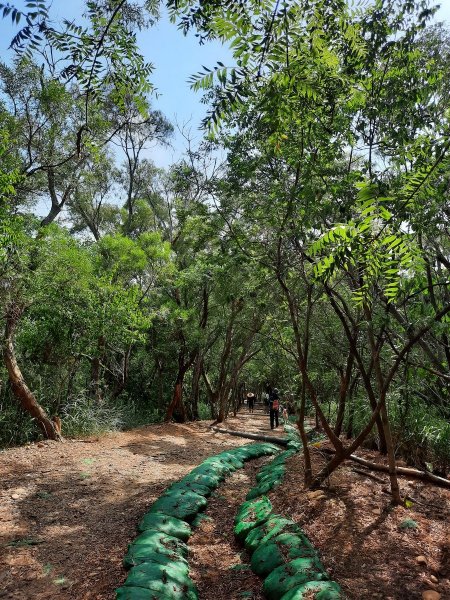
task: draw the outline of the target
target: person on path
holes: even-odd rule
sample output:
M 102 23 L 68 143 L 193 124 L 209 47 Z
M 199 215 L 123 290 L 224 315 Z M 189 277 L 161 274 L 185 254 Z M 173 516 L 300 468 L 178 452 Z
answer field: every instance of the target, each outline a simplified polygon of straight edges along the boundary
M 269 405 L 270 423 L 271 429 L 279 426 L 279 408 L 280 406 L 278 389 L 274 388 L 271 392 L 269 396 Z
M 254 409 L 255 396 L 254 393 L 250 392 L 247 395 L 247 402 L 249 413 L 253 413 Z

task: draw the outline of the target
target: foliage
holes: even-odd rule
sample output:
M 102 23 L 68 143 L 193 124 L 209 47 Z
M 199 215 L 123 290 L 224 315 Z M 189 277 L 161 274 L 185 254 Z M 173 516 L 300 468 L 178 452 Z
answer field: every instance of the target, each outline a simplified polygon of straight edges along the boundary
M 189 139 L 185 157 L 166 171 L 155 167 L 148 155 L 152 143 L 167 144 L 174 128 L 149 102 L 151 67 L 141 56 L 135 34 L 157 18 L 157 2 L 87 2 L 84 24 L 54 23 L 46 2 L 28 2 L 24 12 L 3 4 L 4 15 L 24 26 L 12 41 L 18 55 L 12 65 L 1 65 L 0 154 L 2 314 L 17 314 L 13 343 L 23 375 L 42 407 L 63 417 L 63 431 L 70 435 L 173 418 L 223 418 L 238 408 L 246 391 L 278 387 L 283 401 L 303 424 L 307 415 L 315 416 L 338 452 L 351 451 L 354 437 L 387 452 L 392 465 L 400 452 L 417 465 L 445 474 L 448 470 L 450 352 L 449 325 L 449 89 L 450 37 L 443 26 L 430 26 L 435 10 L 427 1 L 380 0 L 354 5 L 343 0 L 166 2 L 172 19 L 184 33 L 194 29 L 201 42 L 215 38 L 231 46 L 233 64 L 207 66 L 191 78 L 192 88 L 204 92 L 209 109 L 205 140 L 195 149 Z M 32 421 L 18 410 L 7 382 L 1 391 L 3 444 L 22 442 L 34 436 Z M 51 204 L 48 214 L 39 220 L 37 208 L 44 199 Z M 214 153 L 219 147 L 227 157 L 219 167 Z

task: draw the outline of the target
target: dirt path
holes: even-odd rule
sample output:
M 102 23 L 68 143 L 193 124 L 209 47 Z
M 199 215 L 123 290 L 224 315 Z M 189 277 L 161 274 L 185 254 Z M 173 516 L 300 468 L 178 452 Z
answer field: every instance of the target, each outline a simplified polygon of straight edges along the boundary
M 72 440 L 64 443 L 46 442 L 0 452 L 0 598 L 14 600 L 114 600 L 114 590 L 126 579 L 121 564 L 127 545 L 136 535 L 136 525 L 149 506 L 171 482 L 179 479 L 206 458 L 225 449 L 247 444 L 247 440 L 216 433 L 205 422 L 182 425 L 155 425 L 87 440 Z M 332 475 L 329 486 L 319 498 L 302 489 L 302 457 L 290 458 L 284 484 L 270 495 L 275 510 L 293 518 L 302 526 L 321 553 L 324 564 L 352 600 L 422 600 L 422 591 L 434 589 L 441 594 L 441 600 L 450 599 L 450 491 L 401 477 L 401 489 L 422 502 L 411 507 L 391 509 L 388 496 L 382 490 L 387 487 L 387 475 L 376 473 L 386 484 L 355 473 L 352 464 L 347 464 Z M 255 600 L 260 600 L 261 582 L 246 569 L 229 569 L 248 560 L 233 539 L 232 524 L 237 506 L 245 496 L 261 460 L 248 463 L 245 469 L 235 473 L 210 501 L 207 511 L 214 521 L 205 521 L 189 543 L 193 549 L 192 572 L 199 585 L 202 600 L 235 600 L 248 590 Z M 257 411 L 253 416 L 244 413 L 226 423 L 226 427 L 279 436 L 282 428 L 271 432 L 267 415 Z M 411 518 L 417 523 L 416 529 L 400 529 L 400 523 Z M 315 468 L 319 468 L 322 459 L 318 451 L 313 452 Z M 371 460 L 383 460 L 374 454 L 361 452 Z
M 219 487 L 209 501 L 205 514 L 206 518 L 190 539 L 189 546 L 191 555 L 190 562 L 190 573 L 198 588 L 200 600 L 241 600 L 246 597 L 250 600 L 262 600 L 262 580 L 251 572 L 249 562 L 250 558 L 233 534 L 234 518 L 240 505 L 245 499 L 246 493 L 254 484 L 257 470 L 272 458 L 265 458 L 248 462 L 243 469 L 237 471 Z
M 248 440 L 211 432 L 207 422 L 182 425 L 155 425 L 87 440 L 69 440 L 64 443 L 44 442 L 0 452 L 0 598 L 15 600 L 105 600 L 114 598 L 114 590 L 126 578 L 121 563 L 127 545 L 136 535 L 136 524 L 149 506 L 171 482 L 179 479 L 207 457 L 225 449 L 246 444 Z M 227 422 L 227 426 L 271 434 L 267 415 L 258 412 L 251 416 L 245 413 Z

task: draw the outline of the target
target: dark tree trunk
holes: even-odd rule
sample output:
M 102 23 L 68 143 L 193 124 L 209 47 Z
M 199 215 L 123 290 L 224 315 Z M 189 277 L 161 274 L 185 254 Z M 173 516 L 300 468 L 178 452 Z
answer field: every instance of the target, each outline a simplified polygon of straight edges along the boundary
M 336 419 L 335 430 L 334 430 L 336 435 L 339 436 L 341 435 L 344 418 L 346 402 L 347 398 L 353 365 L 354 359 L 353 355 L 350 351 L 347 361 L 345 372 L 341 370 L 341 375 L 339 395 L 339 402 L 337 415 Z
M 199 413 L 198 406 L 200 398 L 200 381 L 202 373 L 202 360 L 200 356 L 198 356 L 195 362 L 192 377 L 191 410 L 192 420 L 199 420 Z
M 171 401 L 167 409 L 165 420 L 167 422 L 174 419 L 178 422 L 186 422 L 187 418 L 186 409 L 183 400 L 183 384 L 186 373 L 191 366 L 195 356 L 192 356 L 186 361 L 184 351 L 180 351 L 178 358 L 178 370 L 175 382 Z

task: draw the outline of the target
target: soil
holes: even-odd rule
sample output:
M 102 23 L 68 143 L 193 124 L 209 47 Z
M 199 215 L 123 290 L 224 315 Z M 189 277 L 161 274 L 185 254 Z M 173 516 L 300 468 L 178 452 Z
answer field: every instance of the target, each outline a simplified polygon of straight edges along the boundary
M 113 600 L 115 588 L 122 584 L 126 576 L 121 564 L 127 545 L 136 537 L 136 525 L 149 506 L 170 483 L 179 479 L 206 458 L 223 450 L 249 443 L 245 439 L 212 432 L 207 422 L 180 424 L 155 425 L 89 439 L 39 443 L 0 452 L 0 598 L 15 600 Z M 298 521 L 320 552 L 324 565 L 352 600 L 380 599 L 387 600 L 421 599 L 423 590 L 435 589 L 441 593 L 441 599 L 450 598 L 450 534 L 448 526 L 450 492 L 421 482 L 400 478 L 402 492 L 422 502 L 409 508 L 390 508 L 386 476 L 376 472 L 377 481 L 354 471 L 364 469 L 349 462 L 333 475 L 321 498 L 303 490 L 301 457 L 290 458 L 284 484 L 270 494 L 275 510 Z M 247 569 L 249 558 L 233 537 L 232 524 L 238 506 L 253 483 L 255 473 L 267 458 L 249 463 L 226 480 L 211 499 L 206 514 L 213 520 L 205 520 L 190 540 L 192 575 L 198 586 L 202 600 L 230 600 L 245 597 L 261 600 L 261 581 Z M 257 409 L 254 414 L 243 413 L 227 421 L 226 427 L 278 436 L 282 435 L 282 427 L 271 432 L 266 414 Z M 417 528 L 401 530 L 398 526 L 406 519 L 416 520 Z M 314 468 L 318 469 L 324 460 L 318 449 L 313 451 Z M 372 452 L 359 452 L 362 457 L 380 461 Z M 417 556 L 424 556 L 425 564 L 417 562 Z
M 212 432 L 207 421 L 187 424 L 154 425 L 82 440 L 67 440 L 63 443 L 44 441 L 17 448 L 0 451 L 0 598 L 11 600 L 107 600 L 115 598 L 114 590 L 123 583 L 126 575 L 121 563 L 128 544 L 136 537 L 136 525 L 151 504 L 169 484 L 181 478 L 207 457 L 226 449 L 247 444 L 249 440 Z M 250 416 L 245 414 L 229 419 L 226 425 L 271 435 L 267 415 L 257 414 Z
M 262 587 L 262 580 L 250 570 L 250 556 L 233 535 L 234 518 L 249 489 L 254 485 L 257 472 L 263 464 L 272 459 L 266 457 L 246 463 L 244 469 L 237 471 L 219 487 L 209 501 L 204 520 L 189 541 L 190 555 L 190 576 L 195 581 L 201 600 L 241 600 L 245 597 L 249 600 L 263 600 Z
M 441 594 L 441 600 L 450 599 L 450 490 L 404 477 L 398 477 L 403 497 L 408 496 L 419 501 L 408 508 L 392 506 L 390 502 L 388 474 L 366 471 L 354 462 L 348 461 L 334 473 L 320 491 L 304 491 L 303 486 L 303 463 L 301 455 L 296 455 L 287 461 L 287 470 L 283 485 L 268 494 L 275 511 L 298 522 L 320 553 L 321 559 L 330 576 L 341 585 L 349 600 L 421 600 L 423 591 L 434 590 Z M 326 462 L 320 449 L 312 449 L 313 472 L 317 472 Z M 373 452 L 358 450 L 358 455 L 373 462 L 385 462 L 383 458 Z M 418 526 L 414 529 L 403 529 L 399 526 L 408 519 L 413 520 Z

